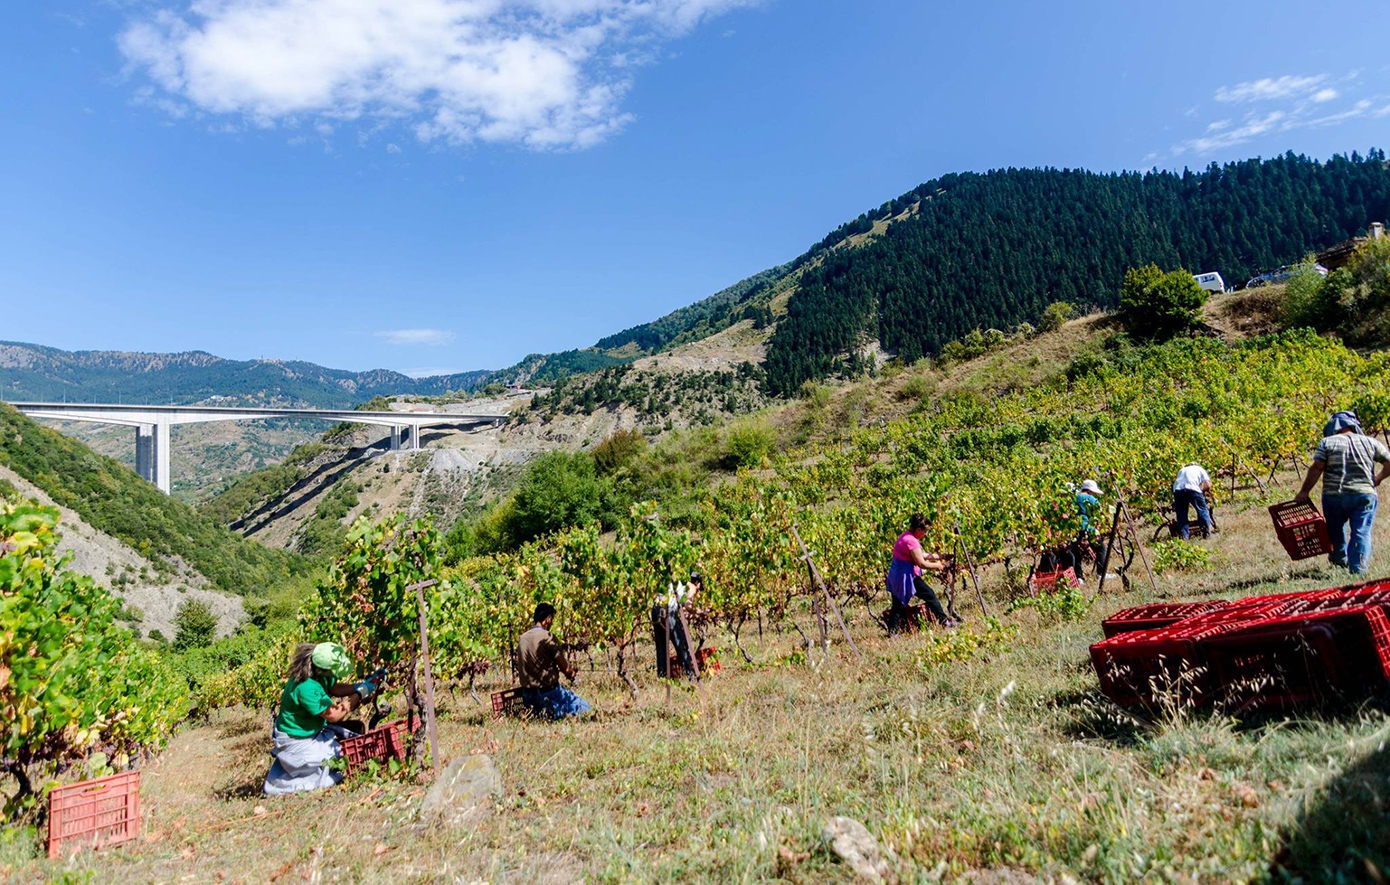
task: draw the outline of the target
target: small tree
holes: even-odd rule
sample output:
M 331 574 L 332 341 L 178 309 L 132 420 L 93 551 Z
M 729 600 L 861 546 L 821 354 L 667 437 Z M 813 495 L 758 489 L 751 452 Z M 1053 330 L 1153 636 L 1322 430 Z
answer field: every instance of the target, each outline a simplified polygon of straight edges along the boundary
M 181 651 L 191 648 L 205 647 L 214 640 L 217 627 L 217 619 L 209 606 L 204 601 L 187 599 L 178 606 L 174 620 L 175 632 L 174 648 Z
M 1131 334 L 1146 338 L 1159 338 L 1170 337 L 1191 327 L 1197 322 L 1208 293 L 1199 286 L 1192 275 L 1183 270 L 1165 273 L 1153 264 L 1127 271 L 1121 290 L 1121 316 Z
M 1041 316 L 1039 326 L 1040 330 L 1044 332 L 1052 332 L 1061 329 L 1065 323 L 1074 316 L 1075 308 L 1071 303 L 1063 301 L 1050 303 Z

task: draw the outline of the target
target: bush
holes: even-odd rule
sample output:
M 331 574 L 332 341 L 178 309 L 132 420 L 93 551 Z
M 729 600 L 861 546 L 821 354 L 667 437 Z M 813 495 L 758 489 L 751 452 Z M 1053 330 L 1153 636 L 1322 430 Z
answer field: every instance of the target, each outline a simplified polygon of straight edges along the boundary
M 730 470 L 760 466 L 775 447 L 776 439 L 774 432 L 764 424 L 750 421 L 737 424 L 728 429 L 724 442 L 724 452 L 721 462 L 722 466 Z
M 174 620 L 176 631 L 173 647 L 179 651 L 204 647 L 211 643 L 215 637 L 217 626 L 217 620 L 209 605 L 199 600 L 184 600 L 177 609 Z
M 596 472 L 594 459 L 589 454 L 554 452 L 538 457 L 528 468 L 513 497 L 511 510 L 504 522 L 509 541 L 517 546 L 540 536 L 569 527 L 584 525 L 597 520 L 602 510 L 603 489 Z
M 1155 544 L 1154 568 L 1157 573 L 1205 571 L 1211 568 L 1211 551 L 1206 547 L 1177 539 L 1172 539 Z
M 1120 307 L 1121 316 L 1130 333 L 1140 338 L 1167 338 L 1186 330 L 1196 324 L 1209 293 L 1199 286 L 1193 276 L 1182 269 L 1165 273 L 1152 263 L 1144 267 L 1127 271 L 1122 285 Z
M 1047 332 L 1058 331 L 1061 327 L 1075 315 L 1075 307 L 1071 303 L 1063 301 L 1050 303 L 1044 311 L 1039 322 L 1040 331 Z
M 1325 297 L 1324 277 L 1316 270 L 1314 261 L 1308 260 L 1297 266 L 1288 280 L 1279 304 L 1280 319 L 1287 328 L 1303 327 L 1324 328 L 1329 319 Z
M 625 465 L 647 448 L 646 436 L 638 429 L 629 429 L 615 432 L 595 446 L 591 453 L 599 476 L 609 476 Z

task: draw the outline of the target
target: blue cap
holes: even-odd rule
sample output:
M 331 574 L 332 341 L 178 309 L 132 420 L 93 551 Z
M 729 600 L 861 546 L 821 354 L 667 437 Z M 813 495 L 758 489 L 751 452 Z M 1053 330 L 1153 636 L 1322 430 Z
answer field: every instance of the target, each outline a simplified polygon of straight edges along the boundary
M 1355 412 L 1348 410 L 1334 413 L 1324 427 L 1323 431 L 1324 437 L 1329 437 L 1348 429 L 1352 429 L 1359 433 L 1363 430 Z

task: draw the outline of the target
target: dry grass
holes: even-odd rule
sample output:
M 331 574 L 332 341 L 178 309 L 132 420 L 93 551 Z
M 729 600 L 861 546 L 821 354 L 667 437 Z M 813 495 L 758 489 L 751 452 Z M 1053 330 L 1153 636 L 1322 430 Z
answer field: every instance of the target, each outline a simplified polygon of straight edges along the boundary
M 314 795 L 272 800 L 257 795 L 268 761 L 266 715 L 234 710 L 182 731 L 144 773 L 145 839 L 136 845 L 52 863 L 27 857 L 31 842 L 0 839 L 0 878 L 28 882 L 63 876 L 79 881 L 686 882 L 851 881 L 818 836 L 824 820 L 839 813 L 858 818 L 894 850 L 906 881 L 953 881 L 991 869 L 1100 881 L 1226 881 L 1265 878 L 1278 856 L 1315 880 L 1370 875 L 1345 849 L 1358 841 L 1385 856 L 1385 802 L 1390 719 L 1375 706 L 1271 722 L 1242 722 L 1211 713 L 1144 721 L 1119 712 L 1098 695 L 1085 648 L 1099 636 L 1098 619 L 1116 609 L 1150 599 L 1248 595 L 1346 582 L 1321 564 L 1292 565 L 1282 556 L 1260 507 L 1223 510 L 1213 570 L 1197 576 L 1159 576 L 1157 593 L 1141 583 L 1098 601 L 1080 622 L 1043 620 L 1028 610 L 1005 618 L 1023 637 L 1004 653 L 924 668 L 917 662 L 925 637 L 883 638 L 858 608 L 854 630 L 868 660 L 861 666 L 839 643 L 818 667 L 805 666 L 791 635 L 752 641 L 757 666 L 738 665 L 726 652 L 723 672 L 670 698 L 649 674 L 635 704 L 603 669 L 582 674 L 579 689 L 600 711 L 589 721 L 555 724 L 492 720 L 465 695 L 444 701 L 439 733 L 445 758 L 488 751 L 502 770 L 507 793 L 473 830 L 452 834 L 422 829 L 414 822 L 422 786 L 394 781 L 363 781 Z M 1390 539 L 1382 519 L 1379 562 L 1385 563 Z

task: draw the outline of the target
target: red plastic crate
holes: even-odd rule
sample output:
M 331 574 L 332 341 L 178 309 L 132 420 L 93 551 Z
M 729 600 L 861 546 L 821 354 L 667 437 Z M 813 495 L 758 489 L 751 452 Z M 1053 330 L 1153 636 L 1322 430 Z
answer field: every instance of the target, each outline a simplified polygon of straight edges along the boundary
M 524 702 L 519 688 L 514 688 L 492 693 L 491 698 L 494 719 L 500 719 L 506 716 L 522 716 L 527 715 L 529 711 Z
M 49 809 L 47 850 L 49 858 L 59 858 L 65 851 L 87 847 L 95 848 L 137 839 L 140 829 L 139 800 L 139 771 L 133 771 L 53 788 L 49 796 Z
M 908 633 L 919 632 L 923 627 L 923 619 L 924 609 L 922 605 L 911 604 L 906 607 L 905 618 L 899 625 Z M 891 607 L 882 611 L 881 618 L 884 624 L 888 624 L 892 611 Z
M 1330 553 L 1332 549 L 1329 533 L 1324 517 L 1311 502 L 1287 502 L 1270 506 L 1269 510 L 1278 538 L 1291 558 L 1296 561 Z
M 1184 623 L 1154 630 L 1123 633 L 1090 646 L 1091 659 L 1103 692 L 1113 701 L 1123 707 L 1156 705 L 1160 698 L 1185 699 L 1193 705 L 1202 705 L 1212 695 L 1214 683 L 1199 644 L 1203 638 L 1237 630 L 1247 622 L 1237 620 L 1188 626 Z
M 1176 623 L 1173 627 L 1185 627 L 1190 628 L 1211 625 L 1258 620 L 1282 615 L 1291 603 L 1296 602 L 1295 598 L 1244 605 L 1234 604 L 1192 616 Z
M 721 671 L 721 666 L 719 658 L 719 649 L 716 647 L 705 647 L 698 650 L 696 657 L 700 672 L 703 675 L 710 673 Z
M 1208 601 L 1151 603 L 1123 610 L 1114 614 L 1101 623 L 1105 637 L 1112 637 L 1123 633 L 1154 629 L 1169 626 L 1191 617 L 1227 607 L 1229 603 L 1223 600 Z
M 1073 569 L 1069 567 L 1063 570 L 1048 572 L 1034 572 L 1030 580 L 1030 588 L 1034 595 L 1046 592 L 1054 592 L 1060 584 L 1071 587 L 1080 586 Z
M 1221 688 L 1222 703 L 1239 711 L 1291 709 L 1361 696 L 1390 681 L 1390 621 L 1379 606 L 1366 606 L 1303 615 L 1273 618 L 1248 624 L 1239 630 L 1205 639 L 1199 645 Z
M 377 727 L 362 735 L 343 739 L 340 743 L 342 754 L 347 763 L 347 773 L 352 776 L 369 761 L 374 760 L 384 763 L 391 758 L 404 762 L 408 754 L 407 720 L 401 719 Z

